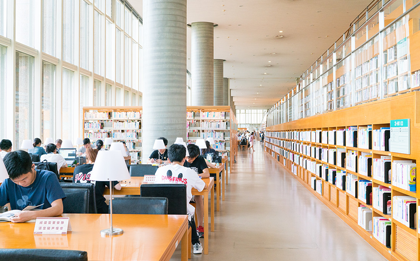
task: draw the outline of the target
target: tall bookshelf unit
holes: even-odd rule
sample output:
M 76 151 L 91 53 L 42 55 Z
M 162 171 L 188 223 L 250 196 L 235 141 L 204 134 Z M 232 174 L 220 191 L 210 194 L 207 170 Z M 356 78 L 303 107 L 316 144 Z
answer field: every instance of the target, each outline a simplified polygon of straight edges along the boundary
M 203 139 L 212 138 L 216 141 L 213 147 L 215 150 L 223 153 L 227 153 L 230 167 L 232 167 L 234 160 L 232 160 L 235 156 L 237 152 L 237 123 L 234 115 L 229 106 L 187 106 L 187 131 L 186 135 L 188 143 L 194 143 L 198 139 Z
M 142 120 L 141 122 L 142 111 L 141 107 L 135 106 L 130 107 L 83 107 L 83 138 L 90 138 L 91 142 L 94 143 L 99 139 L 105 141 L 105 138 L 112 138 L 114 142 L 121 141 L 125 141 L 128 149 L 130 150 L 131 162 L 136 163 L 140 162 L 141 158 L 142 144 L 141 133 Z
M 418 223 L 418 212 L 414 217 L 414 224 L 406 223 L 401 218 L 401 197 L 410 197 L 406 203 L 418 210 L 420 205 L 420 185 L 418 181 L 409 188 L 403 188 L 397 179 L 401 174 L 398 163 L 403 160 L 413 162 L 408 164 L 415 165 L 420 159 L 420 110 L 418 106 L 420 102 L 420 92 L 412 92 L 401 95 L 332 112 L 268 127 L 265 142 L 265 151 L 276 161 L 283 166 L 299 181 L 384 256 L 389 260 L 403 260 L 415 261 L 420 260 L 420 231 Z M 391 120 L 410 119 L 410 154 L 405 154 L 387 151 L 383 142 L 384 147 L 378 146 L 374 133 L 389 128 Z M 383 207 L 384 200 L 378 199 L 378 191 L 390 191 L 390 206 Z M 390 230 L 390 237 L 378 232 L 378 222 L 386 223 Z M 366 229 L 367 220 L 372 220 L 372 230 Z M 372 201 L 366 188 L 370 186 L 372 190 Z M 370 141 L 366 134 L 370 131 L 374 134 Z M 383 178 L 386 173 L 390 174 L 389 180 Z M 390 246 L 386 247 L 386 239 L 390 240 Z M 415 167 L 410 173 L 416 175 Z M 344 175 L 346 184 L 342 183 Z M 353 135 L 357 131 L 357 138 Z

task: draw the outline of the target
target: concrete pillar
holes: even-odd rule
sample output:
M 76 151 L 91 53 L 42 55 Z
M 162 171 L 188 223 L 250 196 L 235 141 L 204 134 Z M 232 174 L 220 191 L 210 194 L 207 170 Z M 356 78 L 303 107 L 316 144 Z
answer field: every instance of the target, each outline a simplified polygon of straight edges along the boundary
M 214 59 L 214 105 L 216 106 L 220 106 L 224 105 L 223 102 L 223 86 L 223 64 L 224 60 L 222 59 Z
M 167 138 L 170 145 L 174 143 L 176 137 L 181 137 L 186 138 L 186 97 L 187 45 L 187 0 L 144 0 L 144 79 L 142 129 L 142 162 L 146 162 L 153 149 L 154 140 L 159 137 L 163 136 Z
M 230 100 L 229 93 L 229 79 L 227 78 L 223 78 L 223 104 L 224 106 L 228 106 L 229 104 L 229 98 Z
M 214 24 L 209 22 L 196 22 L 191 24 L 192 31 L 191 34 L 191 62 L 192 84 L 192 106 L 213 106 L 214 102 L 213 95 L 214 97 L 214 70 L 213 66 L 214 60 Z

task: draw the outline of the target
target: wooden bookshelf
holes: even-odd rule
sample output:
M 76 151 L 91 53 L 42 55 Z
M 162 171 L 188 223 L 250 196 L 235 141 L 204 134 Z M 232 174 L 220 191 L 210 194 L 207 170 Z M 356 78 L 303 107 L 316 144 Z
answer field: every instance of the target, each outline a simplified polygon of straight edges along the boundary
M 415 229 L 411 228 L 397 220 L 394 215 L 394 196 L 409 196 L 415 198 L 417 211 L 419 209 L 420 199 L 420 184 L 416 181 L 416 191 L 410 191 L 399 187 L 392 183 L 386 183 L 375 178 L 372 164 L 372 176 L 368 176 L 362 173 L 360 165 L 355 169 L 349 170 L 347 163 L 350 158 L 346 157 L 345 165 L 341 167 L 333 164 L 329 161 L 325 161 L 312 154 L 313 147 L 328 149 L 341 149 L 348 153 L 353 150 L 359 158 L 364 153 L 371 154 L 374 159 L 383 156 L 391 156 L 391 162 L 398 160 L 412 160 L 415 164 L 420 158 L 420 149 L 418 145 L 420 141 L 420 108 L 416 105 L 420 103 L 420 92 L 414 92 L 409 93 L 348 108 L 286 123 L 268 127 L 265 142 L 265 151 L 275 159 L 278 163 L 282 165 L 319 199 L 324 203 L 385 257 L 389 260 L 420 260 L 420 231 L 417 222 L 417 213 L 415 217 Z M 327 143 L 312 138 L 323 131 L 340 131 L 349 127 L 357 127 L 358 132 L 371 125 L 373 130 L 388 126 L 393 119 L 410 119 L 411 154 L 404 154 L 379 150 L 339 145 Z M 372 188 L 382 186 L 391 190 L 391 214 L 385 214 L 371 205 L 366 204 L 360 197 L 353 196 L 349 191 L 341 189 L 337 183 L 333 184 L 316 170 L 316 163 L 338 171 L 345 171 L 347 176 L 352 173 L 358 180 L 366 180 L 372 183 Z M 372 217 L 381 217 L 387 219 L 391 222 L 391 248 L 388 248 L 373 235 L 372 231 L 368 231 L 358 224 L 358 210 L 361 205 L 366 206 L 371 212 Z M 312 189 L 311 177 L 316 179 L 322 186 L 322 194 Z M 308 154 L 309 145 L 311 150 Z

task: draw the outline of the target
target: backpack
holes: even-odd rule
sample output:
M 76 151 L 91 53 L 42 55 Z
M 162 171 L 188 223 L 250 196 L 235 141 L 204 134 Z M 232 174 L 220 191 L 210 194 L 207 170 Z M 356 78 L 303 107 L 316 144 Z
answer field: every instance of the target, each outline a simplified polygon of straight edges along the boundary
M 46 160 L 44 160 L 40 162 L 34 162 L 36 171 L 37 170 L 45 170 L 53 172 L 57 176 L 58 180 L 60 180 L 57 167 L 57 163 L 55 162 L 49 162 Z

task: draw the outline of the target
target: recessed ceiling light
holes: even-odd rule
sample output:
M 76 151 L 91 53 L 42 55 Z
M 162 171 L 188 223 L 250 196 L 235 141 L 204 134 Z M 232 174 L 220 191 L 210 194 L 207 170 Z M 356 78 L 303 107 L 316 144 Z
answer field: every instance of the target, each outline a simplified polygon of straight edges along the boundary
M 274 52 L 271 54 L 275 55 L 277 53 Z
M 270 63 L 271 63 L 271 61 L 267 61 Z
M 283 31 L 279 31 L 279 33 L 283 33 Z
M 257 91 L 257 96 L 259 94 Z
M 268 73 L 264 72 L 264 76 L 265 75 Z
M 254 102 L 253 104 L 255 104 Z
M 261 83 L 260 86 L 262 86 Z

